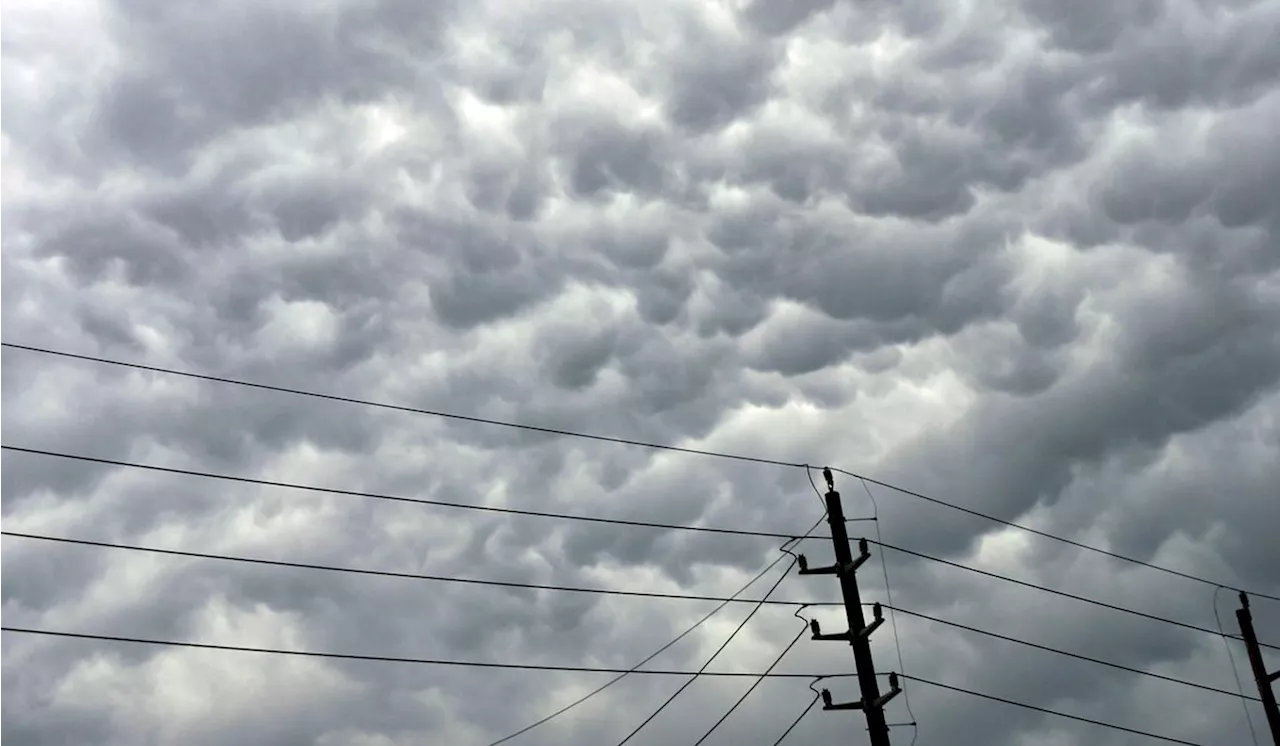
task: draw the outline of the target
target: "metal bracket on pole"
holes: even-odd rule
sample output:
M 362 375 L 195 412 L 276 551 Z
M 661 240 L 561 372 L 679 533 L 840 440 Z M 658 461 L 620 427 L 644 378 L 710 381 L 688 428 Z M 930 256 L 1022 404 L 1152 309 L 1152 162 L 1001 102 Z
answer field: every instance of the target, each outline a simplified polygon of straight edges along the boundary
M 838 574 L 839 569 L 837 565 L 832 565 L 815 568 L 809 567 L 807 557 L 803 554 L 797 555 L 797 561 L 799 568 L 798 574 L 805 575 L 830 574 Z
M 898 677 L 896 673 L 889 673 L 889 681 L 890 691 L 880 696 L 873 704 L 875 708 L 880 709 L 902 691 L 899 682 Z
M 832 696 L 829 690 L 825 689 L 821 691 L 824 710 L 882 710 L 885 705 L 902 691 L 900 685 L 897 673 L 889 673 L 889 691 L 879 696 L 868 705 L 865 701 L 858 701 L 838 703 L 833 702 Z
M 817 619 L 814 619 L 809 622 L 813 640 L 834 640 L 852 642 L 852 635 L 848 632 L 823 634 L 819 623 Z
M 863 538 L 859 540 L 859 556 L 843 568 L 843 573 L 852 574 L 866 562 L 871 557 L 867 539 Z
M 812 634 L 811 639 L 815 640 L 828 641 L 832 640 L 852 642 L 855 636 L 850 632 L 834 633 L 822 633 L 820 624 L 817 619 L 812 619 L 809 623 Z M 873 621 L 857 633 L 857 638 L 865 640 L 880 626 L 884 623 L 883 606 L 878 602 L 873 605 Z
M 851 702 L 833 703 L 832 696 L 829 690 L 823 689 L 821 692 L 824 710 L 859 710 L 863 709 L 863 704 L 861 701 Z
M 880 626 L 884 623 L 883 608 L 879 602 L 873 604 L 873 621 L 859 632 L 859 637 L 866 639 Z

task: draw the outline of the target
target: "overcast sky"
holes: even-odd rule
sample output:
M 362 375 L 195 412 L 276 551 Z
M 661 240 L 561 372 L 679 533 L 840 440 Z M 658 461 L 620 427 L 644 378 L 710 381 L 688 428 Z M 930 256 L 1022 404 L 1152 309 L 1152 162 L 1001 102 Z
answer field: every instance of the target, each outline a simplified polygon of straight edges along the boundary
M 3 21 L 3 340 L 430 409 L 848 469 L 1090 544 L 1263 593 L 1280 593 L 1280 3 L 1270 0 L 643 0 L 10 0 Z M 782 532 L 803 531 L 822 513 L 803 470 L 547 436 L 7 350 L 2 354 L 4 444 L 346 489 L 540 511 Z M 715 604 L 463 586 L 166 557 L 5 537 L 2 618 L 10 626 L 320 651 L 503 662 L 629 667 L 706 613 Z M 5 451 L 2 525 L 9 531 L 390 571 L 681 593 L 730 594 L 777 556 L 776 541 L 449 510 L 120 469 Z M 318 660 L 5 635 L 2 732 L 6 744 L 361 746 L 488 743 L 564 705 L 608 676 Z M 1211 746 L 1251 744 L 1241 700 L 1069 659 L 900 616 L 901 665 L 888 624 L 872 638 L 877 667 Z M 1236 691 L 1223 640 L 892 553 L 887 565 L 897 605 L 986 630 Z M 1107 559 L 873 486 L 885 542 L 1214 630 L 1213 587 Z M 912 683 L 908 688 L 921 746 L 1114 746 L 1144 739 Z M 512 744 L 614 745 L 683 681 L 634 676 Z M 765 681 L 707 743 L 771 744 L 813 696 L 801 679 Z M 693 743 L 751 682 L 700 679 L 631 744 Z M 720 670 L 763 671 L 801 627 L 788 607 L 763 608 L 713 666 Z M 696 670 L 750 609 L 734 604 L 651 665 Z M 865 743 L 860 713 L 812 711 L 786 744 Z M 801 639 L 778 671 L 853 671 L 847 645 Z M 833 600 L 838 586 L 832 577 L 784 579 L 782 599 Z M 1280 602 L 1254 601 L 1260 634 L 1280 643 Z M 879 552 L 859 573 L 867 601 L 886 601 Z M 850 517 L 873 513 L 859 482 L 839 477 Z M 1233 630 L 1235 593 L 1224 592 L 1218 609 Z M 853 680 L 832 680 L 836 699 L 856 699 Z M 889 705 L 890 723 L 911 720 L 902 696 Z M 830 560 L 829 543 L 803 545 L 816 564 Z M 822 609 L 825 629 L 840 630 L 839 609 Z

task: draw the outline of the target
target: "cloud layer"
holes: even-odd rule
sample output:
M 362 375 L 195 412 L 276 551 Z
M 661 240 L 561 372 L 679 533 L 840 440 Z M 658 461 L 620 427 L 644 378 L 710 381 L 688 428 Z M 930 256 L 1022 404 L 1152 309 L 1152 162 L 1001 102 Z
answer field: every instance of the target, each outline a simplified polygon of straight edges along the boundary
M 1271 1 L 1061 2 L 562 0 L 534 3 L 77 0 L 9 3 L 3 28 L 3 338 L 7 341 L 529 424 L 847 468 L 1110 550 L 1276 595 L 1280 587 L 1280 212 L 1280 4 Z M 3 355 L 5 444 L 254 477 L 522 509 L 785 532 L 804 530 L 820 513 L 804 471 L 549 436 L 7 351 Z M 630 666 L 707 612 L 710 604 L 416 583 L 4 540 L 5 625 L 340 652 L 592 666 Z M 437 509 L 118 469 L 5 451 L 2 513 L 6 530 L 394 571 L 690 593 L 730 593 L 776 556 L 775 542 Z M 4 734 L 13 744 L 487 744 L 599 686 L 600 676 L 274 658 L 4 635 Z M 1203 744 L 1247 742 L 1240 702 L 901 617 L 897 632 L 907 673 Z M 894 603 L 931 615 L 1234 691 L 1222 641 L 888 552 Z M 874 487 L 886 542 L 1214 629 L 1213 588 L 1082 552 Z M 1137 738 L 914 684 L 910 702 L 923 744 L 1131 744 Z M 679 680 L 634 676 L 512 744 L 615 743 L 679 685 Z M 812 696 L 802 681 L 766 681 L 709 742 L 772 742 Z M 632 743 L 695 740 L 749 684 L 699 680 Z M 762 609 L 716 665 L 762 671 L 797 630 L 790 609 Z M 695 670 L 748 611 L 731 606 L 653 664 Z M 816 745 L 862 732 L 858 714 L 812 712 L 787 742 Z M 851 671 L 846 651 L 803 640 L 781 665 L 788 671 Z M 780 596 L 831 600 L 831 579 L 787 579 Z M 877 666 L 899 669 L 892 629 L 876 633 Z M 849 515 L 872 514 L 861 484 L 841 479 Z M 887 600 L 875 562 L 862 572 L 867 599 Z M 1280 629 L 1280 605 L 1257 602 L 1259 630 Z M 1217 603 L 1229 626 L 1234 593 Z M 889 720 L 911 719 L 899 697 Z

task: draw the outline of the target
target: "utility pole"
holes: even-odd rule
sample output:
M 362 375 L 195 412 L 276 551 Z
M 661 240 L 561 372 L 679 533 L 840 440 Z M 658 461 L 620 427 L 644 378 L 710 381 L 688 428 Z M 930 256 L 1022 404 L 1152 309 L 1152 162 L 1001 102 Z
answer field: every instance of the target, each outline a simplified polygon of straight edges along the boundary
M 854 559 L 850 549 L 840 495 L 835 489 L 831 470 L 825 468 L 823 472 L 828 488 L 825 498 L 828 522 L 831 528 L 836 564 L 827 567 L 810 568 L 804 555 L 797 557 L 801 574 L 836 574 L 840 582 L 849 630 L 843 633 L 823 634 L 817 619 L 809 621 L 814 640 L 846 640 L 852 645 L 861 700 L 834 704 L 829 690 L 822 689 L 823 710 L 860 709 L 865 713 L 871 746 L 890 746 L 889 731 L 883 709 L 884 705 L 901 691 L 895 674 L 889 674 L 890 691 L 881 696 L 879 689 L 869 641 L 871 633 L 883 623 L 883 613 L 879 603 L 874 606 L 874 621 L 868 626 L 865 621 L 855 572 L 870 556 L 866 539 L 860 541 L 858 558 Z
M 1241 608 L 1235 612 L 1238 623 L 1247 651 L 1252 670 L 1262 701 L 1275 745 L 1280 746 L 1280 712 L 1272 685 L 1280 676 L 1280 671 L 1273 673 L 1267 672 L 1253 625 L 1247 594 L 1239 593 Z

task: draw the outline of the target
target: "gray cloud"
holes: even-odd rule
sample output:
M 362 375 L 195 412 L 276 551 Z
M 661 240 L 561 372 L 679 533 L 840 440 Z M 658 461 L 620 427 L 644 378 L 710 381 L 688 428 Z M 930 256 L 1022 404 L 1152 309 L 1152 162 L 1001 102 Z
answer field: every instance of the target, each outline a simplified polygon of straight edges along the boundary
M 1276 594 L 1280 417 L 1280 231 L 1276 3 L 828 2 L 662 3 L 202 3 L 197 2 L 10 3 L 4 27 L 4 340 L 431 409 L 853 469 L 1041 529 L 1189 572 Z M 3 360 L 5 444 L 433 500 L 671 523 L 801 532 L 820 510 L 801 470 L 575 440 L 5 350 Z M 665 643 L 711 608 L 705 603 L 488 588 L 167 558 L 6 538 L 2 590 L 6 624 L 337 652 L 625 667 Z M 481 513 L 118 469 L 5 451 L 2 517 L 8 530 L 364 568 L 552 584 L 728 594 L 776 556 L 776 542 Z M 599 676 L 279 658 L 4 636 L 4 735 L 14 743 L 299 744 L 490 743 L 604 682 Z M 907 673 L 1205 744 L 1245 742 L 1239 702 L 903 616 L 897 620 Z M 894 604 L 938 617 L 1216 687 L 1236 687 L 1220 640 L 887 552 Z M 850 523 L 855 536 L 880 528 L 887 542 L 1212 629 L 1214 589 L 1032 537 L 875 487 L 880 523 Z M 1132 737 L 913 684 L 909 691 L 922 742 L 1128 744 Z M 514 744 L 616 742 L 681 682 L 633 676 Z M 774 739 L 811 697 L 803 682 L 768 681 L 714 736 L 724 742 Z M 702 734 L 748 683 L 710 679 L 693 686 L 635 742 L 676 743 Z M 799 627 L 788 608 L 764 608 L 724 652 L 719 667 L 763 670 Z M 695 669 L 748 611 L 735 604 L 653 663 Z M 806 639 L 782 663 L 790 671 L 849 672 L 847 654 Z M 846 741 L 861 721 L 820 712 L 806 718 L 790 743 Z M 832 600 L 830 579 L 789 577 L 779 596 Z M 876 510 L 858 483 L 840 478 L 849 516 Z M 891 628 L 875 636 L 878 669 L 899 669 Z M 861 576 L 867 600 L 889 600 L 875 562 Z M 1257 602 L 1258 629 L 1280 628 L 1276 604 Z M 1218 610 L 1230 624 L 1234 594 L 1220 593 Z M 830 549 L 807 541 L 809 558 L 828 562 Z M 835 630 L 839 609 L 810 609 Z M 912 718 L 899 698 L 889 719 Z

